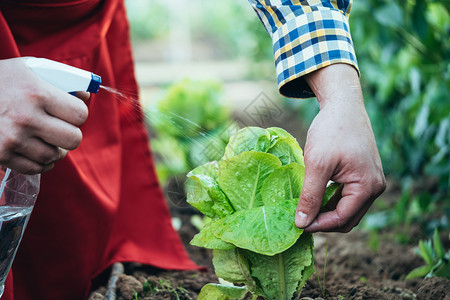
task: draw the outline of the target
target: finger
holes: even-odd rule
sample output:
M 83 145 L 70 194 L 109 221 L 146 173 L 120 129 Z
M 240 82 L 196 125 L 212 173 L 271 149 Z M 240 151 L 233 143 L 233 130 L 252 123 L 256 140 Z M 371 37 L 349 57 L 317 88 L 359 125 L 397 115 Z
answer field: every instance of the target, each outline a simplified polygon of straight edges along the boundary
M 324 168 L 313 166 L 307 164 L 305 170 L 305 177 L 299 201 L 295 218 L 295 223 L 297 227 L 304 228 L 311 224 L 320 210 L 321 205 L 326 186 L 332 174 L 327 174 Z
M 76 92 L 76 97 L 80 99 L 85 102 L 88 100 L 89 100 L 90 96 L 90 93 L 88 92 Z
M 306 233 L 307 232 L 313 233 L 316 232 L 339 232 L 346 233 L 350 231 L 359 224 L 362 219 L 369 209 L 372 202 L 370 202 L 363 207 L 357 215 L 348 220 L 348 222 L 340 227 L 333 227 L 331 226 L 327 227 L 325 223 L 327 223 L 320 219 L 325 219 L 331 217 L 326 214 L 332 214 L 336 212 L 334 211 L 328 212 L 320 214 L 318 216 L 311 225 L 304 229 Z
M 49 171 L 50 170 L 54 167 L 53 163 L 45 165 L 41 164 L 38 163 L 20 155 L 16 155 L 10 159 L 8 164 L 6 166 L 11 169 L 23 174 L 32 175 Z
M 47 87 L 45 91 L 41 91 L 42 95 L 36 95 L 42 99 L 42 101 L 44 110 L 50 115 L 57 118 L 69 123 L 75 126 L 81 126 L 86 120 L 88 115 L 88 111 L 87 107 L 84 102 L 80 99 L 62 91 L 56 88 L 49 84 L 45 83 Z M 81 93 L 80 93 L 81 97 L 86 97 Z
M 78 147 L 81 142 L 82 138 L 82 134 L 79 128 L 57 118 L 49 116 L 44 116 L 40 121 L 39 126 L 36 126 L 35 132 L 33 132 L 35 136 L 37 136 L 47 143 L 54 146 L 69 150 L 72 150 Z
M 67 150 L 62 149 L 58 147 L 51 145 L 38 138 L 31 138 L 24 143 L 20 146 L 16 148 L 15 152 L 22 156 L 27 158 L 42 165 L 48 165 L 58 161 L 64 158 L 67 154 Z
M 308 232 L 327 231 L 334 231 L 347 232 L 359 223 L 359 222 L 371 205 L 375 198 L 373 197 L 362 189 L 360 184 L 356 183 L 351 183 L 344 186 L 342 193 L 343 196 L 338 203 L 335 210 L 321 213 L 317 217 L 312 224 L 304 230 Z

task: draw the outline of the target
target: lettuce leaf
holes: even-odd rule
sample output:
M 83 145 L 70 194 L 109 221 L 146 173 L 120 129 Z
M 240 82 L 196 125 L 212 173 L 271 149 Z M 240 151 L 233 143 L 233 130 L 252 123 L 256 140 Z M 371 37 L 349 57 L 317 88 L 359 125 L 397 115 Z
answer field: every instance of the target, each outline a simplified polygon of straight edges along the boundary
M 271 148 L 269 148 L 267 152 L 272 154 L 279 158 L 283 165 L 286 165 L 295 162 L 299 164 L 304 166 L 304 161 L 302 153 L 302 150 L 294 138 L 282 138 L 277 140 Z
M 247 258 L 243 255 L 242 250 L 236 248 L 231 250 L 213 250 L 213 263 L 216 275 L 220 278 L 230 282 L 239 283 L 244 283 L 248 288 L 252 290 L 255 288 L 256 284 L 250 272 L 250 267 Z
M 233 249 L 236 247 L 232 244 L 226 242 L 215 236 L 214 235 L 211 229 L 211 223 L 207 223 L 204 227 L 199 233 L 195 235 L 193 239 L 190 242 L 190 244 L 195 246 L 202 247 L 210 249 L 214 249 L 227 250 Z
M 303 278 L 303 270 L 313 264 L 313 257 L 311 249 L 312 237 L 310 234 L 303 234 L 292 247 L 281 253 L 272 256 L 268 256 L 248 251 L 245 252 L 249 260 L 251 267 L 251 275 L 258 280 L 261 284 L 262 289 L 267 299 L 291 299 L 293 295 L 297 290 L 299 285 Z
M 228 159 L 243 152 L 251 151 L 266 152 L 270 148 L 272 144 L 271 137 L 270 133 L 266 130 L 262 128 L 256 127 L 247 127 L 238 131 L 235 135 L 231 136 L 228 144 L 225 149 L 224 159 Z
M 201 290 L 198 296 L 197 300 L 209 300 L 213 299 L 218 300 L 238 300 L 243 299 L 247 292 L 248 292 L 248 288 L 244 286 L 243 287 L 239 286 L 233 286 L 221 284 L 207 283 Z
M 265 129 L 270 133 L 271 137 L 275 137 L 275 136 L 282 139 L 284 138 L 295 139 L 292 135 L 285 130 L 281 128 L 277 127 L 272 127 Z
M 330 181 L 325 190 L 322 202 L 321 207 L 323 207 L 328 204 L 328 202 L 336 197 L 339 198 L 341 197 L 341 193 L 343 186 L 341 184 L 333 182 Z
M 297 203 L 299 198 L 304 179 L 304 166 L 300 165 L 297 163 L 291 163 L 274 170 L 267 178 L 262 185 L 261 190 L 262 199 L 265 206 L 276 205 L 281 201 L 293 199 L 297 199 Z
M 290 205 L 282 205 L 278 206 L 263 206 L 247 210 L 238 211 L 230 216 L 217 220 L 211 223 L 211 230 L 215 236 L 226 242 L 231 243 L 237 247 L 250 250 L 265 255 L 275 255 L 287 249 L 293 245 L 303 231 L 295 226 L 294 219 L 295 210 L 291 211 L 286 210 L 286 207 L 293 207 Z
M 218 180 L 220 187 L 228 198 L 233 208 L 237 211 L 249 209 L 263 205 L 262 198 L 260 191 L 264 181 L 273 171 L 281 166 L 280 160 L 276 157 L 270 154 L 252 151 L 248 151 L 219 162 Z
M 223 217 L 232 214 L 234 210 L 217 182 L 217 175 L 219 166 L 217 162 L 213 161 L 205 164 L 196 168 L 187 174 L 188 179 L 186 184 L 187 194 L 187 202 L 209 217 L 215 217 L 213 216 Z

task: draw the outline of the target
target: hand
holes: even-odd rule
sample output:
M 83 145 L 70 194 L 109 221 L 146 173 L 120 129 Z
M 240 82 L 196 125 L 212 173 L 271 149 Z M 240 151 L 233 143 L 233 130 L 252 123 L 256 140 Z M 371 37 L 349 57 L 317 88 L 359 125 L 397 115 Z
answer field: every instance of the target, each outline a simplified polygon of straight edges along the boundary
M 297 226 L 309 232 L 326 231 L 348 232 L 358 224 L 373 202 L 384 190 L 386 186 L 381 163 L 369 119 L 365 110 L 357 72 L 352 66 L 343 64 L 335 64 L 309 74 L 306 79 L 315 93 L 320 104 L 320 111 L 309 128 L 304 152 L 305 166 L 305 178 L 299 202 L 295 221 Z M 343 184 L 342 196 L 330 212 L 319 212 L 326 184 L 330 180 Z
M 60 160 L 66 156 L 69 150 L 75 149 L 81 141 L 82 134 L 79 128 L 86 120 L 88 113 L 87 107 L 81 99 L 85 100 L 90 97 L 88 93 L 76 94 L 80 99 L 62 91 L 42 80 L 25 65 L 23 57 L 12 59 L 0 60 L 0 164 L 25 174 L 35 174 L 50 170 L 55 162 Z

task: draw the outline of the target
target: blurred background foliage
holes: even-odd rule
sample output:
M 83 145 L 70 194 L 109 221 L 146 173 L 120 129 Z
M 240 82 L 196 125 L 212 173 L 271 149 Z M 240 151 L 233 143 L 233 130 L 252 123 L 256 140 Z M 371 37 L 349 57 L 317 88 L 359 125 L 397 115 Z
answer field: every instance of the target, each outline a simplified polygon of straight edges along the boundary
M 428 232 L 432 233 L 434 227 L 448 228 L 450 212 L 450 40 L 450 28 L 449 1 L 417 0 L 413 1 L 395 0 L 384 1 L 374 0 L 356 0 L 354 6 L 350 22 L 360 68 L 363 88 L 367 109 L 370 116 L 386 175 L 401 186 L 402 196 L 392 209 L 385 210 L 385 218 L 377 218 L 387 222 L 373 225 L 379 226 L 391 224 L 406 225 L 405 231 L 410 222 L 420 222 L 427 227 Z
M 365 227 L 374 230 L 394 225 L 406 232 L 411 224 L 417 224 L 432 233 L 434 227 L 449 228 L 450 204 L 450 0 L 354 0 L 350 21 L 351 29 L 359 64 L 366 105 L 371 120 L 386 174 L 391 186 L 397 187 L 401 195 L 393 199 L 383 195 L 375 204 L 376 211 L 365 218 Z M 271 41 L 249 4 L 244 0 L 215 1 L 197 0 L 186 2 L 179 0 L 166 1 L 154 0 L 148 6 L 148 0 L 128 0 L 127 5 L 130 18 L 133 42 L 137 45 L 146 40 L 164 43 L 161 59 L 171 62 L 208 60 L 215 61 L 245 61 L 249 71 L 245 80 L 270 80 L 275 89 L 276 85 L 272 54 Z M 192 96 L 190 91 L 170 87 L 167 96 L 171 99 L 170 110 L 188 119 L 195 117 L 197 123 L 212 117 L 211 130 L 229 122 L 233 118 L 217 109 L 215 114 L 207 109 L 210 95 L 215 106 L 219 94 L 224 92 L 216 88 L 202 96 Z M 298 118 L 307 128 L 317 112 L 318 106 L 315 101 L 293 101 L 277 96 L 284 105 L 286 110 L 297 111 Z M 153 147 L 165 151 L 175 151 L 175 142 L 154 142 Z M 152 125 L 159 134 L 168 134 L 167 126 Z M 199 105 L 199 111 L 203 116 L 196 115 L 194 105 Z M 176 48 L 181 48 L 183 53 L 176 54 Z M 172 136 L 183 140 L 184 136 Z
M 221 84 L 214 81 L 197 81 L 186 79 L 168 86 L 164 96 L 147 107 L 148 122 L 157 135 L 152 140 L 152 149 L 158 156 L 156 160 L 156 167 L 159 180 L 164 183 L 169 181 L 171 177 L 179 175 L 185 176 L 191 170 L 198 166 L 213 160 L 220 160 L 223 155 L 228 139 L 226 126 L 231 126 L 231 111 L 226 105 Z

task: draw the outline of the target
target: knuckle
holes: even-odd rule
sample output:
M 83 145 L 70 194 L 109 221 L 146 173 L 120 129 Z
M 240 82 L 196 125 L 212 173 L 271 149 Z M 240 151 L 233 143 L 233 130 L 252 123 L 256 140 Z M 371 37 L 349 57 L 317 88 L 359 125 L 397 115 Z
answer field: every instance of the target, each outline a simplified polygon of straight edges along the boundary
M 39 87 L 40 86 L 33 84 L 31 84 L 26 87 L 27 98 L 28 97 L 34 103 L 39 105 L 43 104 L 46 98 L 46 94 L 43 89 Z
M 9 162 L 11 158 L 10 153 L 10 152 L 1 148 L 0 149 L 0 164 L 3 165 L 9 165 Z
M 6 151 L 10 151 L 15 149 L 19 147 L 20 145 L 20 138 L 15 134 L 11 132 L 8 133 L 3 135 L 2 142 L 2 148 Z
M 385 178 L 383 175 L 381 178 L 376 181 L 375 182 L 373 186 L 374 186 L 374 191 L 376 195 L 377 196 L 381 195 L 385 190 L 387 185 L 386 182 Z
M 327 166 L 326 159 L 324 159 L 324 155 L 321 154 L 316 151 L 308 151 L 306 148 L 305 150 L 304 159 L 306 164 L 310 167 L 315 169 L 319 168 L 323 168 Z
M 27 128 L 31 127 L 35 120 L 35 117 L 30 111 L 26 110 L 19 110 L 21 111 L 17 111 L 14 117 L 14 123 L 20 128 Z

